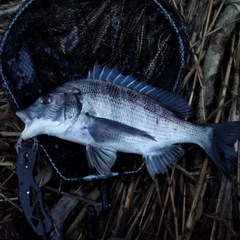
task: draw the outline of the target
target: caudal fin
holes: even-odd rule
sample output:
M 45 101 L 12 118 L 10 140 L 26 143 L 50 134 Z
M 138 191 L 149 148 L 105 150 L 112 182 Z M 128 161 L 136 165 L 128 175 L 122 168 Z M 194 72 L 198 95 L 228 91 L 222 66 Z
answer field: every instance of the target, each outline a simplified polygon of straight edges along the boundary
M 203 147 L 209 156 L 210 156 L 217 166 L 226 177 L 231 178 L 235 175 L 236 175 L 237 165 L 237 154 L 234 148 L 234 145 L 238 138 L 240 138 L 240 121 L 236 121 L 238 122 L 230 122 L 214 124 L 209 124 L 208 126 L 212 127 L 214 129 L 213 134 L 213 136 L 211 140 L 211 144 L 207 143 L 203 144 L 204 146 Z

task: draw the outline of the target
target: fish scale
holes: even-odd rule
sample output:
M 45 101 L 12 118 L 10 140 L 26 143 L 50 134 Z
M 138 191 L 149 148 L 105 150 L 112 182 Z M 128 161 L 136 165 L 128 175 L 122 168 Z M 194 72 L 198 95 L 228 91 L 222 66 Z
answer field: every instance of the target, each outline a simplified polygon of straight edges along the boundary
M 156 174 L 165 172 L 170 165 L 178 158 L 184 155 L 184 149 L 176 144 L 183 143 L 192 143 L 197 144 L 205 150 L 219 168 L 226 176 L 231 177 L 235 174 L 237 159 L 234 144 L 240 135 L 240 122 L 235 122 L 216 124 L 198 125 L 182 119 L 193 115 L 193 111 L 186 101 L 176 94 L 160 89 L 139 81 L 131 76 L 123 76 L 116 67 L 109 69 L 106 65 L 102 68 L 96 63 L 93 69 L 89 71 L 88 78 L 69 82 L 37 100 L 32 106 L 16 114 L 26 123 L 21 136 L 25 139 L 43 134 L 51 135 L 86 146 L 86 155 L 90 165 L 94 167 L 100 174 L 105 175 L 109 173 L 116 160 L 116 151 L 141 154 L 151 177 L 154 179 Z
M 83 109 L 84 112 L 88 112 L 93 109 L 94 114 L 98 117 L 110 119 L 114 121 L 118 121 L 124 124 L 139 128 L 150 133 L 159 143 L 162 139 L 166 140 L 173 127 L 166 120 L 174 121 L 171 119 L 172 113 L 161 107 L 158 102 L 151 101 L 143 95 L 133 92 L 130 95 L 128 89 L 118 87 L 117 85 L 114 85 L 114 92 L 118 92 L 118 94 L 113 94 L 110 92 L 105 91 L 106 89 L 105 85 L 113 84 L 105 82 L 104 84 L 96 80 L 98 84 L 95 85 L 95 89 L 89 88 L 95 93 L 88 96 L 89 89 L 86 89 L 89 84 L 89 81 L 79 80 L 79 87 L 83 96 L 83 105 L 87 106 L 91 105 L 90 109 Z M 193 126 L 186 122 L 183 129 L 180 128 L 180 123 L 179 119 L 176 119 L 176 124 L 175 128 L 179 131 L 175 131 L 171 137 L 172 142 L 174 138 L 176 143 L 185 142 L 200 141 L 194 136 L 189 136 L 184 132 L 186 128 L 186 124 L 188 124 L 192 127 Z M 91 100 L 92 104 L 89 104 Z M 144 146 L 146 143 L 142 143 Z
M 149 121 L 149 117 L 153 118 L 152 119 L 152 124 L 156 123 L 156 112 L 160 117 L 163 109 L 159 108 L 159 104 L 154 102 L 149 105 L 149 99 L 142 95 L 134 92 L 131 92 L 127 89 L 120 88 L 115 84 L 116 91 L 118 90 L 119 92 L 117 97 L 106 91 L 105 85 L 109 85 L 111 83 L 104 83 L 104 85 L 97 80 L 95 80 L 97 84 L 95 88 L 85 89 L 90 83 L 86 80 L 80 80 L 78 86 L 83 96 L 83 105 L 85 106 L 83 109 L 84 112 L 89 112 L 93 111 L 98 117 L 105 117 L 111 119 L 115 121 L 117 120 L 126 124 L 130 124 L 132 123 L 128 121 L 133 121 L 133 125 L 140 122 L 138 121 L 141 119 L 147 118 L 146 123 L 151 124 Z M 145 121 L 142 127 L 146 126 Z M 93 90 L 94 94 L 91 93 Z M 124 111 L 121 110 L 124 109 Z

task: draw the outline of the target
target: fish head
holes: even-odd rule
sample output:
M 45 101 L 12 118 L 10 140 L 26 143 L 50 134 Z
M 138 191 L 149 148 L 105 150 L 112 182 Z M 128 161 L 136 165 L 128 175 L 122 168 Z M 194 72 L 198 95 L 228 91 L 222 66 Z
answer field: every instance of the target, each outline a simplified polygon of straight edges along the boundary
M 28 139 L 42 134 L 46 134 L 58 137 L 58 135 L 63 134 L 77 119 L 81 111 L 82 105 L 75 93 L 69 92 L 62 92 L 56 91 L 45 95 L 41 97 L 35 102 L 27 108 L 23 110 L 16 112 L 16 115 L 25 123 L 25 127 L 21 135 L 22 139 Z

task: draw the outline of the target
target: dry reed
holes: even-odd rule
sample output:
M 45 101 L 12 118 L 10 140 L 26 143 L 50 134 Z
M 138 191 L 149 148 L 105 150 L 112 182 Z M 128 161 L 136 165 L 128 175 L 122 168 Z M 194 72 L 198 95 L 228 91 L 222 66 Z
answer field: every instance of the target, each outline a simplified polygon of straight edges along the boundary
M 143 174 L 133 177 L 131 183 L 127 186 L 117 179 L 110 181 L 111 188 L 110 193 L 112 204 L 112 209 L 99 216 L 99 228 L 98 233 L 99 239 L 117 238 L 134 239 L 174 239 L 178 240 L 197 239 L 221 240 L 240 239 L 240 202 L 240 156 L 238 160 L 238 170 L 236 178 L 231 181 L 222 176 L 206 155 L 197 146 L 191 147 L 185 157 L 176 162 L 168 174 L 160 175 L 153 182 L 148 175 Z M 239 21 L 240 1 L 186 0 L 171 0 L 170 2 L 180 11 L 186 21 L 189 32 L 190 47 L 188 62 L 188 70 L 184 80 L 183 87 L 190 92 L 190 104 L 197 110 L 197 121 L 203 123 L 207 122 L 234 121 L 239 120 L 239 90 L 240 48 Z M 16 155 L 15 146 L 21 130 L 19 123 L 11 109 L 2 89 L 0 87 L 0 239 L 26 239 L 34 236 L 25 219 L 18 201 L 18 187 L 16 173 L 13 168 L 16 162 Z M 68 183 L 64 183 L 54 173 L 48 174 L 38 169 L 38 183 L 43 182 L 47 206 L 50 210 L 62 197 L 77 199 L 76 207 L 64 225 L 64 239 L 86 239 L 83 222 L 84 208 L 88 204 L 99 200 L 99 194 L 95 185 L 83 186 L 84 192 L 70 192 Z M 11 9 L 22 1 L 9 2 L 5 0 L 5 4 L 0 4 L 0 16 L 7 9 Z M 11 17 L 4 16 L 0 21 L 0 34 L 2 35 Z M 235 150 L 239 149 L 238 142 Z M 56 235 L 53 239 L 57 239 Z

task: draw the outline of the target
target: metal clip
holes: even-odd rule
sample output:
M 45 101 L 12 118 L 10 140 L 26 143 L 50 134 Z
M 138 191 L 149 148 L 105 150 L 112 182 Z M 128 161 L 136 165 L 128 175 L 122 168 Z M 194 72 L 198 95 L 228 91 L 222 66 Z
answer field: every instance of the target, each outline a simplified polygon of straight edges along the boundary
M 22 140 L 20 137 L 17 143 L 18 158 L 17 159 L 17 173 L 19 185 L 19 197 L 22 207 L 24 213 L 29 223 L 36 234 L 40 236 L 44 239 L 46 239 L 46 234 L 49 233 L 52 227 L 52 220 L 48 214 L 45 208 L 43 194 L 42 189 L 38 186 L 36 184 L 33 177 L 33 173 L 37 156 L 38 142 L 35 137 L 34 142 L 32 148 L 26 147 L 22 147 Z
M 107 210 L 111 208 L 111 205 L 109 199 L 108 190 L 108 186 L 107 181 L 102 179 L 103 180 L 98 180 L 98 186 L 100 193 L 101 198 L 101 202 L 99 203 L 91 204 L 86 207 L 85 212 L 85 227 L 87 231 L 87 239 L 89 240 L 93 240 L 97 239 L 97 227 L 98 223 L 97 218 L 97 213 Z
M 18 154 L 19 152 L 23 147 L 22 146 L 22 140 L 24 140 L 20 137 L 17 142 L 17 145 L 16 148 Z M 38 144 L 39 142 L 35 136 L 33 139 L 33 142 L 32 149 L 36 149 L 34 150 L 38 151 Z

